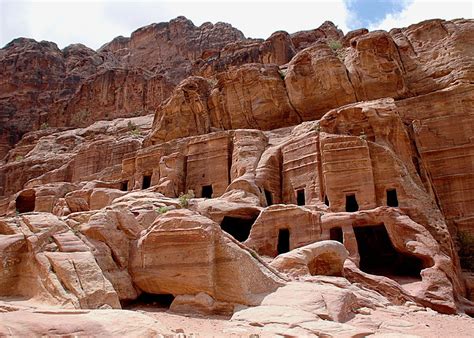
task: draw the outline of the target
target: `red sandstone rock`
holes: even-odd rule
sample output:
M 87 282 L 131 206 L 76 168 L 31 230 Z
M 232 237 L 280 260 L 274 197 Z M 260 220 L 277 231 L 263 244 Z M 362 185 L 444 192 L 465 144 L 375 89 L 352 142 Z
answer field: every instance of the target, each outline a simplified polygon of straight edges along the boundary
M 206 218 L 186 210 L 170 211 L 156 219 L 154 224 L 135 242 L 131 262 L 131 271 L 134 282 L 141 290 L 150 293 L 161 293 L 177 295 L 196 294 L 203 291 L 209 294 L 216 300 L 229 303 L 236 303 L 252 305 L 258 304 L 264 294 L 274 291 L 283 281 L 279 276 L 271 271 L 260 261 L 254 258 L 247 249 L 238 245 L 228 237 L 223 235 L 217 224 Z M 176 270 L 179 270 L 180 283 L 176 283 Z
M 23 335 L 57 333 L 129 334 L 118 325 L 110 330 L 88 330 L 93 321 L 76 312 L 77 330 L 62 324 L 63 316 L 58 323 L 35 325 L 48 320 L 14 304 L 18 301 L 28 306 L 53 305 L 68 308 L 114 308 L 160 294 L 176 295 L 170 311 L 230 315 L 238 330 L 258 325 L 265 332 L 283 335 L 362 335 L 392 332 L 422 332 L 419 325 L 391 320 L 406 312 L 415 317 L 427 307 L 445 313 L 473 313 L 471 275 L 460 270 L 469 267 L 469 237 L 474 231 L 472 203 L 472 79 L 471 44 L 472 20 L 430 20 L 388 33 L 357 30 L 345 36 L 329 21 L 316 30 L 291 34 L 277 32 L 266 40 L 246 40 L 240 32 L 225 23 L 194 25 L 182 16 L 168 23 L 151 25 L 135 31 L 130 38 L 118 37 L 97 52 L 74 44 L 61 51 L 52 43 L 18 39 L 0 50 L 0 104 L 0 158 L 0 192 L 0 298 L 0 312 L 17 310 L 26 316 L 24 320 L 5 314 L 0 331 Z M 140 317 L 146 334 L 164 332 Z M 152 126 L 152 116 L 96 121 L 156 111 Z M 45 122 L 50 123 L 16 141 L 24 132 Z M 113 323 L 114 313 L 104 312 L 101 322 Z M 381 322 L 380 313 L 394 317 Z M 53 126 L 91 126 L 71 129 Z M 342 273 L 342 277 L 314 275 Z
M 344 262 L 348 255 L 348 253 L 343 244 L 335 241 L 322 241 L 303 246 L 278 256 L 272 261 L 271 266 L 292 276 L 311 275 L 318 275 L 341 276 Z
M 350 80 L 354 88 L 356 97 L 358 101 L 368 100 L 385 97 L 392 97 L 396 99 L 406 95 L 407 89 L 404 76 L 405 70 L 396 45 L 391 36 L 387 33 L 383 31 L 376 31 L 358 37 L 352 40 L 350 50 L 344 61 L 347 68 Z
M 339 29 L 333 23 L 329 21 L 325 21 L 321 26 L 316 29 L 308 31 L 304 31 L 298 32 L 291 34 L 291 39 L 297 51 L 304 49 L 310 46 L 314 43 L 320 41 L 339 41 L 343 36 L 343 32 Z
M 354 89 L 349 79 L 344 65 L 338 58 L 326 43 L 318 43 L 298 53 L 291 61 L 288 66 L 288 70 L 285 79 L 285 83 L 291 103 L 301 116 L 303 120 L 314 120 L 319 118 L 326 112 L 332 108 L 338 107 L 356 101 Z

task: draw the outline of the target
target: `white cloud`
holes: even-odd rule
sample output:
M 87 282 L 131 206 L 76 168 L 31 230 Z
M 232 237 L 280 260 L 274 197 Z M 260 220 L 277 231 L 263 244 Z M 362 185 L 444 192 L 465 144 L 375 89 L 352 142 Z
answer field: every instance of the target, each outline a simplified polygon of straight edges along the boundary
M 399 28 L 406 27 L 410 25 L 424 20 L 438 18 L 445 19 L 466 18 L 470 18 L 474 17 L 474 1 L 459 1 L 455 0 L 451 1 L 429 0 L 414 0 L 407 2 L 406 7 L 401 12 L 389 14 L 381 21 L 370 25 L 369 29 L 371 30 L 382 29 L 387 31 L 393 28 Z
M 61 49 L 71 43 L 82 43 L 95 49 L 119 35 L 129 36 L 131 32 L 140 27 L 151 23 L 167 21 L 180 15 L 190 18 L 197 26 L 207 21 L 216 22 L 220 21 L 227 22 L 239 29 L 247 36 L 265 38 L 278 29 L 290 32 L 316 28 L 326 20 L 330 20 L 347 32 L 346 22 L 350 14 L 347 9 L 343 0 L 306 0 L 281 2 L 268 0 L 257 1 L 213 0 L 205 2 L 196 0 L 178 1 L 162 1 L 142 0 L 137 2 L 128 0 L 15 0 L 0 0 L 0 45 L 4 45 L 13 39 L 20 36 L 33 38 L 37 40 L 47 40 L 56 42 Z

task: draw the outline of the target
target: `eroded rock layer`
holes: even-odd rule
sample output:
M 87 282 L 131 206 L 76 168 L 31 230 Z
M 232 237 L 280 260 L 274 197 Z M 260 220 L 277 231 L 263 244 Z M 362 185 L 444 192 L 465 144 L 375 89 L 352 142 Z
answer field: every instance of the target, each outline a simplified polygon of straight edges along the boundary
M 0 221 L 0 312 L 35 313 L 25 303 L 64 308 L 79 319 L 87 335 L 96 322 L 92 312 L 77 312 L 77 309 L 102 309 L 105 322 L 121 317 L 114 310 L 142 303 L 165 306 L 173 312 L 232 316 L 230 334 L 258 326 L 266 333 L 294 335 L 366 335 L 381 332 L 381 326 L 359 317 L 385 309 L 418 312 L 430 309 L 447 314 L 473 313 L 474 194 L 474 86 L 474 22 L 470 20 L 431 20 L 390 32 L 359 30 L 344 34 L 328 21 L 316 30 L 293 33 L 278 31 L 265 40 L 245 38 L 241 32 L 225 23 L 194 25 L 182 16 L 169 23 L 153 24 L 135 31 L 130 38 L 118 37 L 95 52 L 78 44 L 60 50 L 52 43 L 17 38 L 0 51 L 0 66 L 4 73 L 0 85 Z M 45 311 L 30 315 L 28 325 L 3 315 L 12 326 L 0 326 L 1 334 L 43 334 L 48 326 L 33 327 L 31 323 L 53 313 Z M 167 333 L 165 327 L 134 314 L 144 334 Z M 63 316 L 53 327 L 60 335 L 78 332 L 62 325 Z M 122 325 L 102 333 L 123 334 Z M 382 333 L 398 332 L 393 326 Z

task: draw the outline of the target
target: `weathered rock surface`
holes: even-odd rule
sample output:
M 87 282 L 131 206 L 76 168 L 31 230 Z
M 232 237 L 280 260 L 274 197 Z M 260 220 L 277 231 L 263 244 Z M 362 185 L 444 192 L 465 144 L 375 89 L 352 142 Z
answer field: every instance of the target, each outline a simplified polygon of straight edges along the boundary
M 319 119 L 324 113 L 333 108 L 341 106 L 349 103 L 356 102 L 356 96 L 344 65 L 325 42 L 321 42 L 305 49 L 297 54 L 291 61 L 288 66 L 288 70 L 285 77 L 285 83 L 291 103 L 301 116 L 303 120 L 312 120 Z
M 343 244 L 336 241 L 321 241 L 298 248 L 278 256 L 272 261 L 271 266 L 278 270 L 286 273 L 292 276 L 313 275 L 341 276 L 345 259 L 348 257 L 348 253 Z
M 170 331 L 163 327 L 161 323 L 143 314 L 132 311 L 101 309 L 103 310 L 76 311 L 56 310 L 46 309 L 44 310 L 20 310 L 12 312 L 0 313 L 0 334 L 7 336 L 20 336 L 43 335 L 45 334 L 62 336 L 75 335 L 113 337 L 124 335 L 134 337 L 147 337 L 170 334 Z
M 217 74 L 217 83 L 200 77 L 191 77 L 182 82 L 174 91 L 171 97 L 156 113 L 153 129 L 148 140 L 153 144 L 178 138 L 208 133 L 219 128 L 224 130 L 250 128 L 254 129 L 267 130 L 295 124 L 300 122 L 300 118 L 291 105 L 277 66 L 273 65 L 250 64 Z
M 233 316 L 227 327 L 217 330 L 219 334 L 305 335 L 346 336 L 448 332 L 437 324 L 442 320 L 453 325 L 448 334 L 462 337 L 474 327 L 466 314 L 474 315 L 472 267 L 474 228 L 473 187 L 473 20 L 429 20 L 406 28 L 372 32 L 362 29 L 344 34 L 328 21 L 315 30 L 294 33 L 276 32 L 267 39 L 247 39 L 231 25 L 206 23 L 198 27 L 182 16 L 167 23 L 153 24 L 135 31 L 130 38 L 118 37 L 97 51 L 75 44 L 60 51 L 54 43 L 15 39 L 0 52 L 0 172 L 0 335 L 84 334 L 129 335 L 122 323 L 132 320 L 137 335 L 156 335 L 170 330 L 149 318 L 185 318 L 174 313 Z M 144 310 L 148 316 L 110 310 L 124 307 Z M 174 333 L 191 333 L 186 325 L 199 319 L 187 318 L 183 330 L 173 324 Z M 443 317 L 431 309 L 453 316 Z M 426 319 L 430 327 L 419 325 Z
M 158 218 L 147 231 L 138 238 L 132 250 L 131 265 L 131 272 L 135 285 L 147 293 L 182 295 L 205 292 L 219 301 L 252 305 L 257 305 L 265 294 L 272 292 L 282 284 L 284 280 L 252 256 L 250 252 L 223 234 L 215 223 L 204 217 L 186 210 L 168 211 Z M 175 283 L 178 277 L 181 283 Z
M 208 50 L 220 50 L 228 43 L 246 39 L 242 33 L 228 24 L 222 23 L 212 24 L 208 22 L 197 28 L 189 19 L 179 17 L 167 23 L 154 24 L 138 29 L 128 38 L 118 37 L 98 50 L 94 51 L 80 44 L 72 45 L 60 50 L 55 43 L 22 38 L 16 39 L 0 50 L 0 68 L 2 75 L 0 82 L 0 123 L 0 158 L 4 157 L 12 145 L 16 143 L 25 132 L 45 126 L 87 126 L 98 120 L 151 114 L 169 94 L 175 85 L 191 74 L 192 63 Z

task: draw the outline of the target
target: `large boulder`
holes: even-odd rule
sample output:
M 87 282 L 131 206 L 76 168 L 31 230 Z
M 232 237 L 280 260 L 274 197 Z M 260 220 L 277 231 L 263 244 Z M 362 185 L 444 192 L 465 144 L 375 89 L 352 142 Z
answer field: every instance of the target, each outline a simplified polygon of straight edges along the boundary
M 348 253 L 343 244 L 336 241 L 321 241 L 304 246 L 293 250 L 287 253 L 279 255 L 272 261 L 271 266 L 280 271 L 285 272 L 292 276 L 317 275 L 342 276 L 344 261 L 348 257 Z
M 256 256 L 221 231 L 218 225 L 209 219 L 188 210 L 182 210 L 170 211 L 159 217 L 151 227 L 141 235 L 139 239 L 133 243 L 130 265 L 131 273 L 135 285 L 143 291 L 151 294 L 193 295 L 204 291 L 218 301 L 251 305 L 255 305 L 259 303 L 264 295 L 274 290 L 283 284 L 283 279 L 271 269 Z
M 292 59 L 288 66 L 288 70 L 285 79 L 285 83 L 291 103 L 303 120 L 312 120 L 319 119 L 324 113 L 333 108 L 357 101 L 353 88 L 344 65 L 338 57 L 325 42 L 315 44 L 301 51 Z

